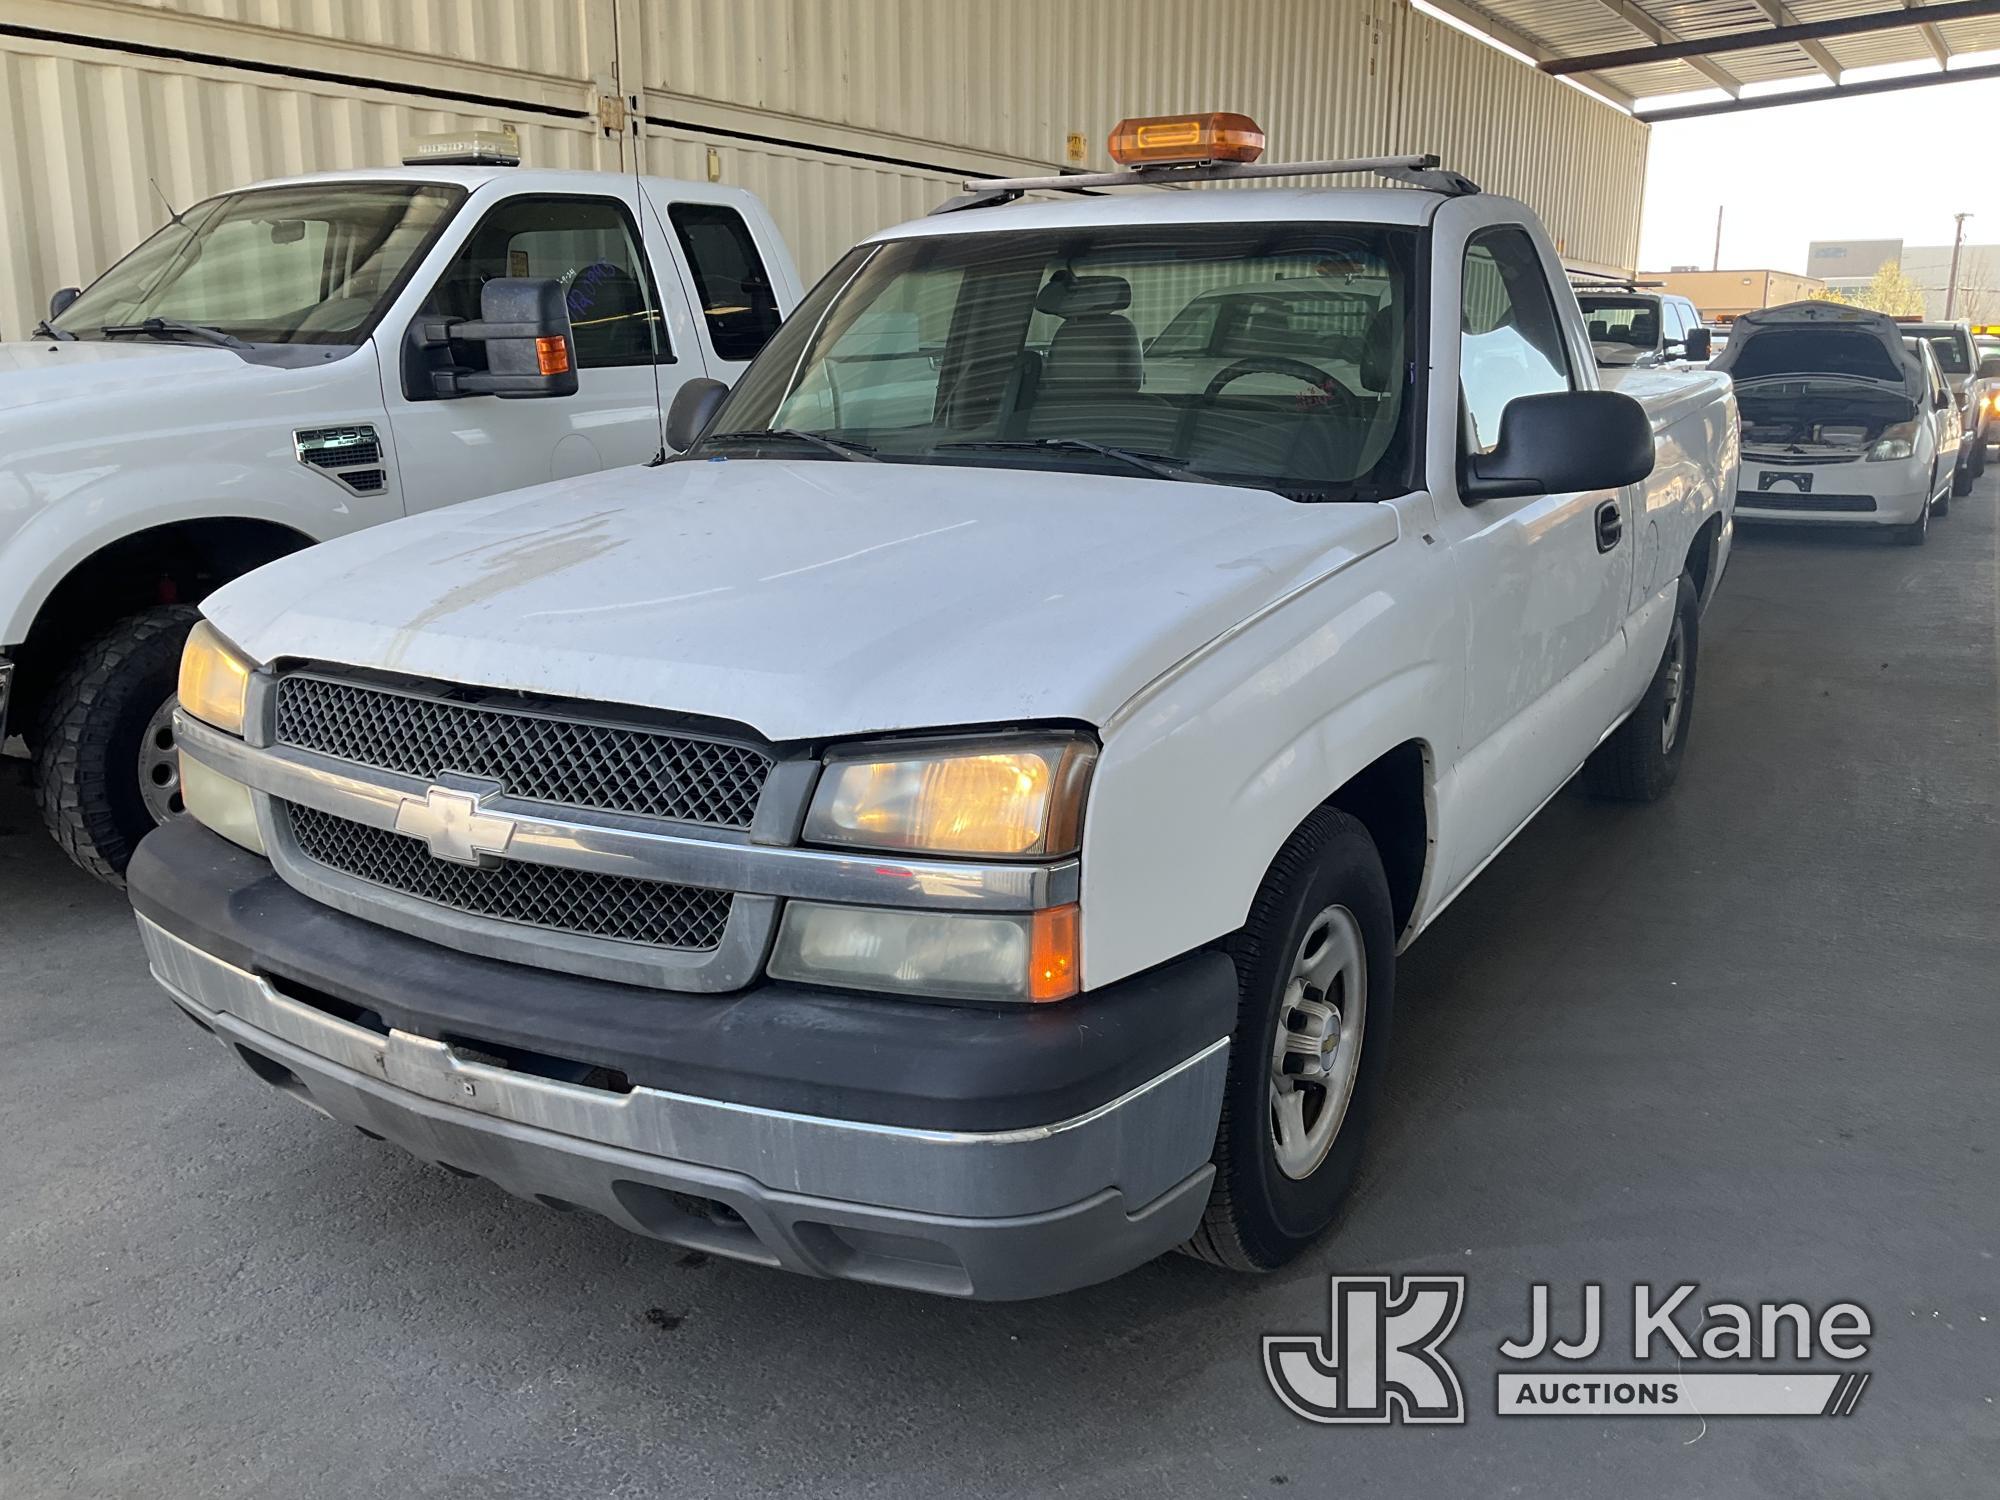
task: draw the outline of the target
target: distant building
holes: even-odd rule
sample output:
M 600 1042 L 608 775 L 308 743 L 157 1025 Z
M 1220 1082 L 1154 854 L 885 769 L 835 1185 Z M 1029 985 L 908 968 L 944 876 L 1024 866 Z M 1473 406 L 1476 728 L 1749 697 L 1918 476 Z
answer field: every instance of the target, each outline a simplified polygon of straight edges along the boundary
M 1748 311 L 1804 299 L 1825 284 L 1814 278 L 1769 269 L 1713 270 L 1678 268 L 1664 273 L 1642 272 L 1640 280 L 1661 283 L 1664 291 L 1691 299 L 1707 323 L 1727 322 Z
M 1883 265 L 1898 262 L 1904 275 L 1923 289 L 1928 317 L 1941 320 L 1945 315 L 1952 248 L 1949 244 L 1938 246 L 1907 246 L 1902 240 L 1866 240 L 1858 241 L 1813 241 L 1808 249 L 1807 272 L 1837 291 L 1863 291 Z M 1984 323 L 2000 322 L 2000 246 L 1969 244 L 1960 246 L 1958 284 L 1952 315 Z
M 1884 265 L 1900 261 L 1904 253 L 1903 241 L 1896 240 L 1877 240 L 1812 241 L 1809 247 L 1805 274 L 1820 281 L 1829 289 L 1846 291 L 1865 289 Z

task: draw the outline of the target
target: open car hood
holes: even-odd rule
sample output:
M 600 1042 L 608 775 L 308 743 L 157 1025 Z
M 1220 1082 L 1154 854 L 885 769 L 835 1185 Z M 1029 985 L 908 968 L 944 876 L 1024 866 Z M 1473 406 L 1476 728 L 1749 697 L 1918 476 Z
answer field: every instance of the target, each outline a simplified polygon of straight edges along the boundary
M 1832 302 L 1804 301 L 1746 313 L 1733 322 L 1729 343 L 1711 362 L 1709 368 L 1727 373 L 1741 386 L 1765 380 L 1834 379 L 1901 391 L 1912 402 L 1922 402 L 1927 391 L 1922 363 L 1906 347 L 1903 327 L 1883 313 Z

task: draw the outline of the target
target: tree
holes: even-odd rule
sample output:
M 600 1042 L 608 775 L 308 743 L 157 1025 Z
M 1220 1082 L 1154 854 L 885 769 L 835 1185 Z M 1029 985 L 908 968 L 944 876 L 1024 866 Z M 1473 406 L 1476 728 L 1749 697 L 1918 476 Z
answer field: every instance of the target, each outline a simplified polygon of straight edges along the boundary
M 1927 310 L 1923 289 L 1903 273 L 1899 263 L 1892 261 L 1883 265 L 1877 272 L 1867 288 L 1853 298 L 1854 304 L 1894 316 L 1925 317 Z

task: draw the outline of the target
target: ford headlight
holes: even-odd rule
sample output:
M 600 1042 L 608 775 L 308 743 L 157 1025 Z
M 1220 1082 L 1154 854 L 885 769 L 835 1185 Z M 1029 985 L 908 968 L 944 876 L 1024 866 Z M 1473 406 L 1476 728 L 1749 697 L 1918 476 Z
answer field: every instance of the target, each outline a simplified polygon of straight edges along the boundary
M 830 757 L 804 824 L 804 841 L 905 852 L 963 856 L 1044 857 L 1072 854 L 1079 847 L 1084 797 L 1096 755 L 1095 746 L 1077 736 L 942 742 L 912 747 L 883 747 Z

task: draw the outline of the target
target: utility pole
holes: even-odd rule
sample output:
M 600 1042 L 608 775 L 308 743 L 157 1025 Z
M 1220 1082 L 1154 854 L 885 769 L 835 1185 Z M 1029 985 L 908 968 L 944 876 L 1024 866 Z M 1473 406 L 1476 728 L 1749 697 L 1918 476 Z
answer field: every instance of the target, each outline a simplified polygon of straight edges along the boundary
M 1717 212 L 1715 237 L 1711 270 L 1719 270 L 1720 250 L 1722 231 L 1724 206 L 1719 203 Z
M 1954 214 L 1956 228 L 1948 276 L 1947 293 L 1943 319 L 1949 321 L 1953 318 L 1958 281 L 1958 276 L 1965 221 L 1972 216 L 1968 211 Z

